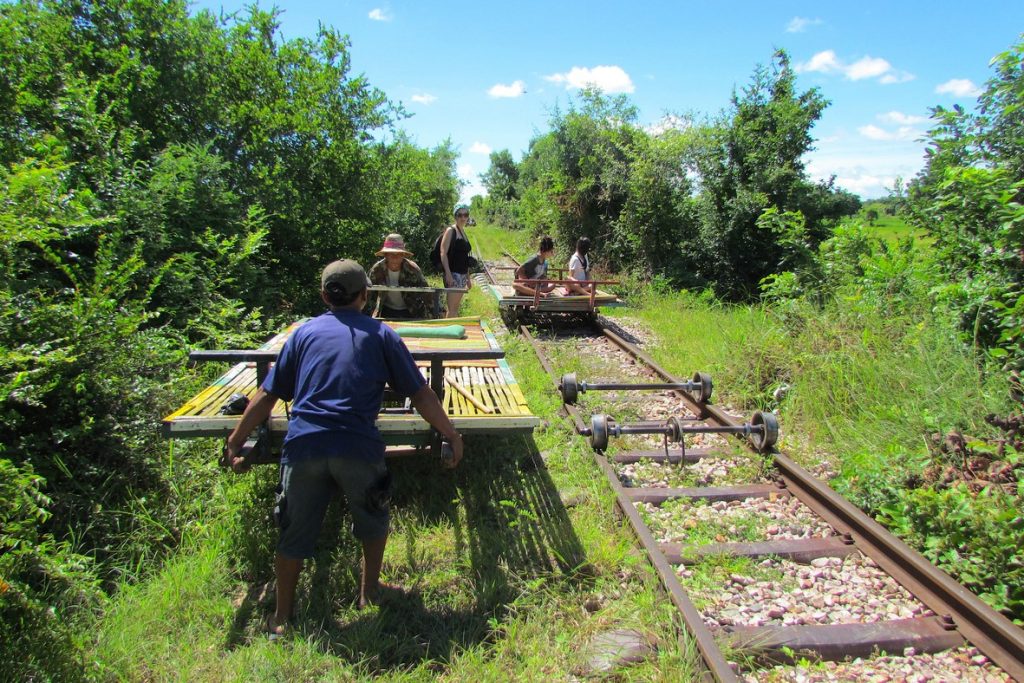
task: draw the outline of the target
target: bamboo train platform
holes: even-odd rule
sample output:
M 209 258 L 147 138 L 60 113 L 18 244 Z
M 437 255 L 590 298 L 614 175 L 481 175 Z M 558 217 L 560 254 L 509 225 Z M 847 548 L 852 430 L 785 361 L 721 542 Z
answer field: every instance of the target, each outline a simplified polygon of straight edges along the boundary
M 516 292 L 511 284 L 497 284 L 487 285 L 493 295 L 497 300 L 500 308 L 525 308 L 539 312 L 590 312 L 601 306 L 617 306 L 622 304 L 614 294 L 595 288 L 593 296 L 580 294 L 566 295 L 561 285 L 562 281 L 553 281 L 561 284 L 545 297 L 536 297 Z M 523 281 L 532 286 L 532 281 Z
M 523 394 L 504 357 L 504 352 L 484 320 L 471 318 L 412 321 L 382 321 L 400 333 L 424 376 L 441 398 L 442 404 L 456 427 L 464 435 L 531 431 L 539 425 L 540 419 L 531 414 Z M 227 437 L 241 416 L 223 414 L 222 409 L 233 394 L 240 393 L 252 398 L 287 339 L 305 320 L 295 322 L 254 351 L 197 351 L 190 354 L 190 360 L 196 362 L 221 361 L 234 363 L 223 375 L 162 420 L 163 434 L 169 438 L 182 439 L 208 437 Z M 433 430 L 405 401 L 386 390 L 384 404 L 377 420 L 377 426 L 386 444 L 420 447 L 432 444 Z M 272 448 L 278 448 L 287 430 L 289 405 L 279 401 L 265 427 Z M 439 328 L 458 324 L 466 330 L 462 339 L 418 337 L 410 328 Z
M 598 285 L 618 285 L 619 281 L 603 280 L 575 281 L 564 279 L 565 269 L 553 268 L 549 272 L 554 276 L 547 280 L 514 280 L 515 267 L 496 267 L 491 270 L 495 275 L 496 282 L 484 285 L 494 297 L 503 313 L 518 311 L 537 313 L 593 313 L 600 306 L 621 306 L 622 302 L 613 294 L 598 287 Z M 526 285 L 532 288 L 538 285 L 554 284 L 555 288 L 545 296 L 532 296 L 516 291 L 512 282 Z M 566 284 L 575 284 L 587 290 L 587 294 L 565 294 Z

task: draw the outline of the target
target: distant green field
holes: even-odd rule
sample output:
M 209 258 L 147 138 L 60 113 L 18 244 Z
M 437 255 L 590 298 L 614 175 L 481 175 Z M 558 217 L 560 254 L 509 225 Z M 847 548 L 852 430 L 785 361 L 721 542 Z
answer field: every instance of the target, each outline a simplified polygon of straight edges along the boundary
M 921 230 L 915 230 L 898 215 L 887 215 L 886 210 L 886 204 L 882 202 L 870 202 L 865 204 L 854 218 L 869 228 L 876 237 L 890 242 L 894 242 L 912 236 L 919 240 L 925 239 L 926 235 Z
M 482 222 L 468 230 L 468 236 L 471 242 L 479 253 L 487 254 L 494 258 L 506 253 L 521 262 L 530 257 L 536 250 L 536 244 L 531 244 L 535 239 L 526 231 L 516 231 L 508 230 L 486 223 Z

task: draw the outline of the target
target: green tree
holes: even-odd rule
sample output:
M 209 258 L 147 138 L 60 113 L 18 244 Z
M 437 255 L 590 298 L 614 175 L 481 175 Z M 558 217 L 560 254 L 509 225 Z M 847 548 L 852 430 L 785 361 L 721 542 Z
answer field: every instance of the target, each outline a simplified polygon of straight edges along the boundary
M 6 670 L 0 662 L 0 678 L 62 679 L 79 662 L 62 619 L 92 605 L 98 580 L 140 575 L 178 541 L 208 483 L 210 460 L 165 466 L 166 446 L 153 426 L 197 379 L 182 372 L 185 349 L 192 345 L 228 348 L 251 345 L 282 319 L 319 311 L 315 278 L 325 262 L 345 255 L 367 262 L 386 232 L 399 227 L 422 246 L 447 221 L 458 190 L 451 144 L 420 150 L 390 129 L 405 114 L 362 77 L 351 75 L 348 38 L 327 27 L 311 39 L 282 40 L 275 13 L 255 9 L 222 21 L 205 11 L 189 17 L 185 0 L 24 0 L 0 4 L 0 243 L 0 489 L 6 501 L 32 501 L 0 507 L 1 649 L 37 643 Z M 50 644 L 59 652 L 39 656 Z
M 829 234 L 836 219 L 859 210 L 859 199 L 834 187 L 833 182 L 812 183 L 806 178 L 803 157 L 812 147 L 811 129 L 828 103 L 816 88 L 798 94 L 795 88 L 795 74 L 785 52 L 777 51 L 769 67 L 758 66 L 749 85 L 740 93 L 734 93 L 729 114 L 706 130 L 706 140 L 695 154 L 695 172 L 701 187 L 699 202 L 698 272 L 723 296 L 742 299 L 754 296 L 762 279 L 794 265 L 793 256 L 812 254 L 816 245 Z M 777 232 L 769 227 L 778 223 L 760 220 L 763 213 L 771 209 L 784 214 L 800 214 L 802 241 L 799 245 L 791 239 L 780 240 Z
M 491 153 L 489 159 L 489 166 L 487 171 L 480 176 L 490 198 L 505 201 L 515 201 L 518 197 L 516 185 L 519 179 L 519 169 L 509 150 L 500 150 Z
M 1024 214 L 1024 169 L 1020 139 L 1024 129 L 1024 72 L 1022 68 L 1023 40 L 993 59 L 995 74 L 987 83 L 976 114 L 959 107 L 933 109 L 934 127 L 929 131 L 925 168 L 909 186 L 907 205 L 908 221 L 927 232 L 935 245 L 936 267 L 944 276 L 935 288 L 939 298 L 959 317 L 966 340 L 1005 362 L 1007 368 L 1024 369 Z

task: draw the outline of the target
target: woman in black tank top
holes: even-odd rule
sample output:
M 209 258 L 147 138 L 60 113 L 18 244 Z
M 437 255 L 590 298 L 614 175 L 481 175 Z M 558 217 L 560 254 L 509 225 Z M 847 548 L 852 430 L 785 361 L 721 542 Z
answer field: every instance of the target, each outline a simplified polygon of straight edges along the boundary
M 455 224 L 447 228 L 440 244 L 440 256 L 446 287 L 471 289 L 472 283 L 468 276 L 469 262 L 469 257 L 471 246 L 465 232 L 469 217 L 469 206 L 460 203 L 454 210 Z M 460 304 L 464 294 L 460 292 L 447 292 L 447 317 L 451 318 L 458 317 Z

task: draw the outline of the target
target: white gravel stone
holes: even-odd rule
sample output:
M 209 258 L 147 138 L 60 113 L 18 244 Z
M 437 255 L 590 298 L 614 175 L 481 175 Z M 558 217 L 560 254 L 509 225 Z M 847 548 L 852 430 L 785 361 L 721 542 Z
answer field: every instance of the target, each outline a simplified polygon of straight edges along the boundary
M 866 659 L 857 659 L 847 662 L 822 662 L 809 666 L 780 666 L 753 671 L 744 671 L 739 673 L 741 680 L 752 683 L 768 680 L 780 683 L 826 683 L 857 681 L 868 681 L 872 683 L 932 681 L 939 683 L 1008 683 L 1012 679 L 987 661 L 976 663 L 969 653 L 973 648 L 966 647 L 935 654 L 911 654 L 903 656 L 882 656 Z
M 844 623 L 872 623 L 881 619 L 890 620 L 934 614 L 878 568 L 866 566 L 863 556 L 855 554 L 836 564 L 813 570 L 821 573 L 821 578 L 813 581 L 797 578 L 807 568 L 794 562 L 778 561 L 774 563 L 780 579 L 766 580 L 734 574 L 711 595 L 702 595 L 698 589 L 693 592 L 694 600 L 704 604 L 703 614 L 713 616 L 728 609 L 735 624 L 756 625 L 753 619 L 743 622 L 743 614 L 767 618 L 768 623 L 801 623 L 833 624 Z

